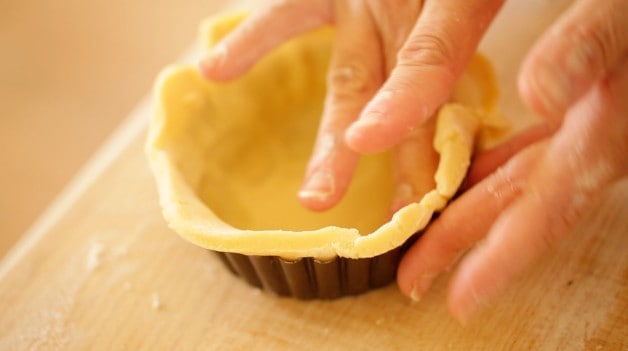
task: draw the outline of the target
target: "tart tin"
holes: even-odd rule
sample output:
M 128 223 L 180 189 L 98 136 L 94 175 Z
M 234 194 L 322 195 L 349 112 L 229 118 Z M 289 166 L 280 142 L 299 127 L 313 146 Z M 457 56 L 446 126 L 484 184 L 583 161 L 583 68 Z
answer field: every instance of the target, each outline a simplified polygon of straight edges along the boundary
M 402 246 L 377 256 L 368 258 L 354 259 L 339 257 L 324 261 L 310 257 L 288 260 L 275 256 L 252 256 L 235 253 L 228 253 L 212 251 L 228 269 L 232 273 L 253 286 L 280 296 L 287 296 L 305 300 L 310 299 L 332 299 L 359 294 L 388 285 L 395 280 L 397 267 L 402 255 L 419 235 L 415 234 Z

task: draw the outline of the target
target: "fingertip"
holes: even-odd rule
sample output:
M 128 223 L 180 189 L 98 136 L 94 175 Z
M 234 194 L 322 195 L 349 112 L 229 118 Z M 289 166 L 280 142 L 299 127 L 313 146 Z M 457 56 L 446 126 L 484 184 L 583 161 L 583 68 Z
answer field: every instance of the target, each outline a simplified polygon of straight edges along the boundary
M 507 290 L 508 285 L 512 283 L 515 277 L 520 274 L 529 262 L 524 255 L 518 253 L 524 250 L 523 245 L 519 245 L 520 249 L 514 249 L 507 242 L 506 233 L 510 234 L 515 223 L 510 215 L 511 209 L 506 209 L 506 214 L 499 217 L 494 224 L 488 234 L 486 240 L 476 247 L 464 258 L 451 280 L 447 297 L 447 302 L 451 315 L 463 325 L 467 325 L 483 311 L 490 307 L 492 302 Z
M 420 252 L 421 241 L 417 241 L 405 252 L 400 261 L 397 270 L 397 284 L 401 292 L 407 297 L 412 298 L 412 293 L 414 289 L 414 282 L 421 273 L 421 265 L 418 260 Z
M 472 253 L 462 262 L 451 281 L 447 297 L 447 303 L 451 314 L 461 325 L 465 326 L 483 309 L 487 306 L 490 300 L 490 296 L 484 291 L 476 287 L 477 281 L 476 270 L 473 263 L 474 258 Z
M 222 43 L 220 43 L 198 61 L 197 65 L 201 75 L 205 78 L 220 81 L 226 81 L 234 78 L 237 73 L 230 70 L 228 64 L 228 51 L 226 45 Z
M 197 67 L 199 71 L 201 74 L 201 76 L 207 79 L 211 79 L 213 75 L 213 70 L 214 70 L 212 62 L 213 61 L 211 57 L 210 56 L 206 56 L 202 58 L 197 62 Z
M 323 190 L 307 189 L 302 189 L 297 194 L 300 204 L 309 210 L 317 212 L 325 211 L 331 209 L 338 201 L 336 198 L 335 194 Z
M 543 60 L 530 63 L 518 78 L 518 88 L 523 99 L 534 109 L 543 115 L 560 119 L 574 99 L 573 83 L 569 73 L 565 69 L 554 64 Z
M 432 271 L 426 270 L 425 266 L 417 265 L 419 258 L 414 254 L 406 254 L 402 259 L 398 268 L 397 281 L 398 286 L 401 292 L 415 302 L 420 301 L 425 294 L 429 291 L 433 284 L 433 283 L 440 273 Z
M 397 273 L 397 284 L 399 289 L 402 294 L 414 301 L 420 300 L 421 296 L 416 290 L 414 282 L 417 278 L 413 271 L 407 267 L 407 262 L 408 260 L 405 254 L 400 262 Z
M 333 202 L 329 200 L 329 194 L 313 190 L 301 190 L 298 194 L 298 199 L 302 206 L 309 210 L 317 212 L 322 212 L 328 210 L 334 206 Z
M 547 67 L 548 64 L 532 58 L 525 61 L 517 77 L 517 88 L 522 101 L 534 111 L 545 117 L 553 117 L 561 114 L 567 104 L 563 100 L 567 100 L 564 93 L 560 92 L 560 87 L 553 82 L 552 73 L 552 68 Z
M 525 104 L 529 106 L 535 111 L 539 112 L 540 110 L 542 114 L 546 113 L 543 110 L 543 106 L 540 101 L 536 97 L 535 92 L 531 85 L 530 80 L 531 73 L 529 68 L 530 64 L 528 59 L 521 68 L 517 77 L 517 89 L 521 98 Z
M 337 188 L 335 180 L 331 172 L 325 171 L 318 171 L 309 176 L 300 190 L 297 195 L 301 204 L 308 209 L 314 211 L 323 211 L 333 207 L 338 200 Z
M 393 86 L 399 86 L 392 83 L 393 87 L 385 88 L 379 91 L 363 110 L 358 120 L 351 124 L 345 132 L 345 143 L 353 150 L 361 154 L 371 154 L 385 151 L 403 141 L 407 136 L 425 123 L 433 113 L 419 102 L 424 100 L 409 89 L 398 89 Z
M 380 91 L 375 96 L 366 106 L 362 112 L 358 120 L 352 123 L 347 129 L 345 133 L 345 141 L 348 146 L 355 151 L 361 154 L 370 154 L 382 151 L 394 144 L 394 140 L 390 140 L 386 137 L 387 131 L 390 127 L 390 121 L 389 117 L 391 110 L 391 102 L 393 95 L 391 91 Z
M 530 251 L 528 247 L 533 240 L 527 231 L 534 228 L 524 228 L 523 221 L 530 223 L 530 213 L 523 213 L 521 207 L 524 202 L 520 196 L 515 202 L 508 205 L 494 221 L 484 241 L 475 247 L 465 256 L 451 280 L 447 300 L 451 315 L 464 325 L 474 318 L 478 313 L 487 308 L 492 301 L 506 290 L 508 285 L 524 270 L 531 261 Z
M 431 287 L 433 282 L 439 274 L 438 271 L 431 270 L 430 266 L 426 260 L 426 254 L 421 242 L 417 242 L 404 254 L 399 264 L 397 272 L 397 284 L 401 292 L 415 302 L 419 301 Z
M 371 118 L 359 120 L 350 125 L 347 129 L 344 136 L 345 142 L 349 148 L 358 153 L 363 154 L 371 154 L 383 151 L 394 145 L 381 134 L 386 127 L 385 124 L 376 118 Z

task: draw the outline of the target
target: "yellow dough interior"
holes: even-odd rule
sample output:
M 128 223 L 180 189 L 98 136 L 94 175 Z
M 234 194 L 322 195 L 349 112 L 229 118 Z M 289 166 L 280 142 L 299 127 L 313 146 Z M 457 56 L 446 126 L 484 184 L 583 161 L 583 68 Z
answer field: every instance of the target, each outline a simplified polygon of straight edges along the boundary
M 272 52 L 241 78 L 229 83 L 210 82 L 202 78 L 194 67 L 182 65 L 169 67 L 162 72 L 156 84 L 156 110 L 150 125 L 147 152 L 157 183 L 163 212 L 170 226 L 185 239 L 208 249 L 254 255 L 276 255 L 288 258 L 308 257 L 327 258 L 337 255 L 354 258 L 376 256 L 399 246 L 413 234 L 426 226 L 435 211 L 440 211 L 457 190 L 465 175 L 480 133 L 502 123 L 494 110 L 497 92 L 489 63 L 481 57 L 474 58 L 468 73 L 464 75 L 452 97 L 452 103 L 443 106 L 438 115 L 434 146 L 441 156 L 435 179 L 437 186 L 420 201 L 399 209 L 391 219 L 389 209 L 393 195 L 392 160 L 388 153 L 363 157 L 348 192 L 338 206 L 324 212 L 308 211 L 298 201 L 296 195 L 301 184 L 317 131 L 325 92 L 325 78 L 334 32 L 330 27 L 302 35 Z M 207 49 L 241 21 L 242 14 L 211 19 L 203 27 L 203 43 Z

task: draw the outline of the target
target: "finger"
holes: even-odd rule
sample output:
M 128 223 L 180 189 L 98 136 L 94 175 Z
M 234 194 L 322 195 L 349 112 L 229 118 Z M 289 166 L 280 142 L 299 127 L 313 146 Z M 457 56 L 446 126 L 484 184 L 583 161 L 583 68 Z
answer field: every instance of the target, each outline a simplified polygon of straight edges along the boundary
M 419 202 L 424 195 L 436 187 L 434 176 L 438 165 L 439 157 L 432 144 L 435 128 L 435 123 L 431 122 L 416 130 L 406 139 L 396 147 L 394 153 L 395 187 L 395 194 L 392 201 L 390 210 L 391 214 L 395 212 L 399 209 L 413 202 Z
M 590 88 L 594 82 L 605 76 L 628 52 L 628 22 L 625 17 L 628 12 L 628 2 L 624 0 L 609 0 L 603 1 L 584 0 L 575 2 L 550 30 L 537 42 L 525 61 L 519 76 L 519 89 L 524 100 L 538 112 L 560 120 L 567 108 Z
M 500 169 L 452 202 L 440 216 L 428 228 L 426 232 L 408 251 L 402 259 L 398 271 L 397 279 L 401 291 L 417 301 L 430 287 L 434 279 L 442 272 L 455 263 L 458 257 L 486 234 L 492 223 L 499 214 L 519 193 L 532 165 L 545 148 L 545 142 L 531 146 Z
M 482 305 L 504 289 L 507 284 L 518 275 L 543 252 L 569 233 L 595 203 L 596 196 L 606 186 L 623 175 L 628 174 L 628 143 L 625 138 L 628 133 L 628 104 L 625 100 L 625 93 L 628 89 L 628 64 L 624 64 L 622 68 L 608 80 L 600 82 L 570 110 L 560 131 L 554 138 L 546 153 L 530 176 L 526 191 L 500 216 L 490 231 L 485 242 L 465 258 L 453 280 L 448 299 L 452 314 L 462 321 L 468 320 Z
M 366 103 L 383 81 L 383 61 L 380 55 L 381 50 L 375 29 L 366 8 L 360 5 L 349 8 L 345 1 L 335 2 L 335 11 L 337 18 L 337 28 L 335 45 L 328 75 L 328 92 L 326 98 L 324 111 L 315 148 L 306 173 L 303 187 L 298 195 L 302 205 L 313 210 L 325 210 L 336 204 L 346 192 L 360 156 L 349 148 L 344 141 L 343 135 L 347 127 L 355 120 Z
M 333 13 L 331 7 L 331 1 L 309 0 L 296 1 L 286 0 L 276 0 L 265 7 L 254 13 L 229 34 L 207 55 L 199 63 L 200 70 L 205 77 L 217 80 L 227 80 L 232 79 L 244 73 L 251 67 L 263 56 L 271 50 L 294 36 L 332 21 Z
M 447 1 L 428 1 L 425 5 L 418 21 L 397 57 L 397 65 L 384 85 L 363 111 L 359 120 L 350 127 L 345 137 L 350 147 L 361 153 L 372 153 L 384 150 L 400 142 L 415 128 L 422 124 L 446 101 L 455 82 L 470 60 L 482 35 L 504 0 L 467 1 L 463 3 L 453 0 Z
M 368 2 L 371 14 L 374 14 L 373 19 L 380 34 L 384 56 L 386 74 L 390 73 L 396 64 L 397 58 L 397 54 L 405 42 L 407 38 L 418 18 L 423 4 L 423 0 L 414 0 L 410 1 L 404 0 L 394 0 L 382 1 L 377 0 Z
M 465 184 L 465 188 L 470 188 L 492 173 L 496 170 L 517 153 L 534 143 L 542 139 L 549 137 L 556 130 L 552 126 L 546 123 L 540 123 L 540 124 L 532 126 L 520 132 L 512 137 L 507 141 L 492 149 L 479 153 L 475 156 L 468 173 Z

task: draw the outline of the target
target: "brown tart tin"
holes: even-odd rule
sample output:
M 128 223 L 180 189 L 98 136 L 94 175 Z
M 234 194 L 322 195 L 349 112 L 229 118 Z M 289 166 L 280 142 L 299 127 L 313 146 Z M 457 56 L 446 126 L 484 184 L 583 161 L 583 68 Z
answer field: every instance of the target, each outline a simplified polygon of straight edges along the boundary
M 252 256 L 235 253 L 209 251 L 218 257 L 227 269 L 235 275 L 253 286 L 280 296 L 287 296 L 305 300 L 312 299 L 332 299 L 364 293 L 368 291 L 386 286 L 395 280 L 397 268 L 402 255 L 416 239 L 418 235 L 414 235 L 402 246 L 375 257 L 355 259 L 339 257 L 323 261 L 311 257 L 307 257 L 290 260 L 275 256 Z

